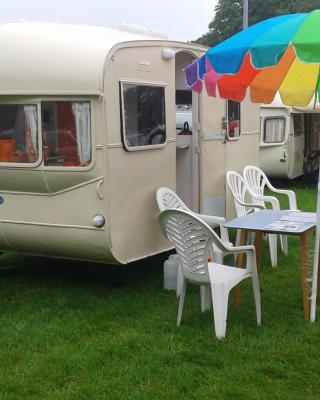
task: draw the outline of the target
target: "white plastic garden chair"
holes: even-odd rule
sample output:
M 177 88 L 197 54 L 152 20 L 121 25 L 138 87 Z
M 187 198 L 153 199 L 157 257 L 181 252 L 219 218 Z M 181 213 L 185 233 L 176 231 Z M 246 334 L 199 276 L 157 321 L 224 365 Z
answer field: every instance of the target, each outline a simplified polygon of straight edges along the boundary
M 158 206 L 161 212 L 167 209 L 171 208 L 183 210 L 187 211 L 191 213 L 204 221 L 212 228 L 219 227 L 220 231 L 220 236 L 223 243 L 227 245 L 231 245 L 229 239 L 228 230 L 223 226 L 226 222 L 225 218 L 221 217 L 195 213 L 187 207 L 187 206 L 182 200 L 175 192 L 170 189 L 166 187 L 160 187 L 156 193 L 156 198 Z M 210 298 L 208 298 L 209 294 L 201 288 L 201 310 L 206 311 L 210 306 Z M 224 256 L 220 249 L 213 245 L 213 253 L 214 261 L 219 263 L 223 263 L 223 258 Z M 179 265 L 178 269 L 177 284 L 177 296 L 180 296 L 182 281 L 181 269 Z
M 160 187 L 156 193 L 156 198 L 159 209 L 161 212 L 168 208 L 181 209 L 189 212 L 206 222 L 211 228 L 219 227 L 221 240 L 226 244 L 230 245 L 228 230 L 224 226 L 226 219 L 222 217 L 196 213 L 189 209 L 183 201 L 175 192 L 170 189 L 166 187 Z M 223 261 L 223 255 L 219 248 L 214 247 L 214 253 L 215 261 L 222 263 Z
M 260 200 L 250 189 L 248 185 L 244 179 L 240 174 L 235 171 L 229 170 L 231 171 L 227 171 L 226 178 L 227 183 L 230 190 L 233 196 L 235 209 L 238 218 L 252 212 L 256 211 L 260 209 L 265 209 L 264 203 L 259 201 Z M 271 264 L 274 268 L 277 264 L 277 235 L 273 234 L 268 235 L 270 254 Z M 275 205 L 273 198 L 269 196 L 264 196 L 265 201 L 273 202 Z M 240 243 L 239 242 L 239 234 L 238 232 L 236 244 Z M 251 197 L 251 203 L 247 202 L 248 197 Z
M 293 191 L 284 189 L 278 189 L 273 186 L 268 179 L 264 172 L 258 167 L 249 165 L 244 168 L 243 173 L 244 178 L 249 188 L 252 200 L 255 204 L 259 204 L 265 206 L 265 202 L 271 203 L 273 209 L 280 210 L 280 206 L 279 202 L 277 198 L 273 196 L 265 196 L 264 194 L 265 186 L 271 191 L 278 194 L 282 194 L 288 196 L 290 210 L 297 210 L 297 203 L 295 194 Z M 288 252 L 288 240 L 287 236 L 280 235 L 281 248 L 286 255 Z
M 250 277 L 252 281 L 256 311 L 257 324 L 261 325 L 261 308 L 259 284 L 256 264 L 255 247 L 250 245 L 238 247 L 231 247 L 222 242 L 216 233 L 202 220 L 193 214 L 184 210 L 172 209 L 167 209 L 160 214 L 159 219 L 160 224 L 167 238 L 174 244 L 178 256 L 182 271 L 182 287 L 179 304 L 177 319 L 177 325 L 179 326 L 181 321 L 187 284 L 188 282 L 204 286 L 211 288 L 212 302 L 214 318 L 214 327 L 216 336 L 219 338 L 225 337 L 228 305 L 228 296 L 231 289 L 244 279 Z M 241 252 L 246 253 L 246 268 L 238 268 L 208 261 L 208 256 L 212 250 L 212 245 L 220 249 L 221 253 L 226 254 L 235 254 Z

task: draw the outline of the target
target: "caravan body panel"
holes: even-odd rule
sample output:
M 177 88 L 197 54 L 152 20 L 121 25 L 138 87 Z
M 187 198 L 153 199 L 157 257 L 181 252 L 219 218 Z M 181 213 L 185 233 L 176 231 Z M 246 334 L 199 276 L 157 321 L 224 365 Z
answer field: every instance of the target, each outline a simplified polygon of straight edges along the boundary
M 155 199 L 156 189 L 165 185 L 176 191 L 182 187 L 189 192 L 187 201 L 194 210 L 219 215 L 231 212 L 229 193 L 225 195 L 225 174 L 227 169 L 234 168 L 240 171 L 246 163 L 257 164 L 258 149 L 256 145 L 258 112 L 246 102 L 241 107 L 241 136 L 227 141 L 222 122 L 227 116 L 225 100 L 208 98 L 205 92 L 192 95 L 192 133 L 186 146 L 176 141 L 176 90 L 191 91 L 185 86 L 182 69 L 184 64 L 201 55 L 206 50 L 200 46 L 170 41 L 137 33 L 94 27 L 44 23 L 18 23 L 0 25 L 0 46 L 3 61 L 0 65 L 0 113 L 4 105 L 19 116 L 9 128 L 0 120 L 0 250 L 12 250 L 23 253 L 120 264 L 124 264 L 170 249 L 171 245 L 160 232 L 157 219 L 159 213 Z M 141 138 L 138 104 L 145 104 L 143 90 L 131 90 L 127 88 L 152 88 L 152 100 L 158 102 L 160 110 L 150 109 L 150 119 L 159 117 L 158 132 L 151 129 Z M 24 152 L 17 148 L 17 134 L 22 132 Z M 183 153 L 186 161 L 185 166 L 176 164 Z M 136 128 L 129 117 L 132 113 L 136 116 Z M 141 148 L 139 141 L 148 136 L 148 140 Z M 71 150 L 78 154 L 75 162 Z M 103 225 L 97 225 L 96 215 Z

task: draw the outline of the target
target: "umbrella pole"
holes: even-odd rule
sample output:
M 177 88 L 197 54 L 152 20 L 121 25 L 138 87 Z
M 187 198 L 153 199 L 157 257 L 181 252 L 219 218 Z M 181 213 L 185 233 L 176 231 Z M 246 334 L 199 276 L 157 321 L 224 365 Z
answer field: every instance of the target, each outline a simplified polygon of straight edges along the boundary
M 243 0 L 243 29 L 249 28 L 248 27 L 248 0 Z
M 320 167 L 319 170 L 318 191 L 317 198 L 317 202 L 316 231 L 315 242 L 313 262 L 312 275 L 311 301 L 310 319 L 313 323 L 315 320 L 316 307 L 317 293 L 317 283 L 318 273 L 319 251 L 320 229 Z

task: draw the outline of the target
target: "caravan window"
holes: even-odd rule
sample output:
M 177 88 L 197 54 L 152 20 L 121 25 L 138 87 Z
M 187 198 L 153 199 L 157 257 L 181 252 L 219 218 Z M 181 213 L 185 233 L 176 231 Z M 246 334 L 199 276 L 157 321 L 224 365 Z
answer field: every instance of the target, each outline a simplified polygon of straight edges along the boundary
M 35 163 L 39 158 L 38 135 L 38 117 L 37 106 L 34 104 L 0 104 L 0 162 L 11 163 Z
M 122 83 L 122 140 L 126 149 L 138 147 L 163 144 L 166 139 L 165 116 L 165 87 L 140 84 Z
M 91 144 L 90 102 L 82 101 L 70 102 L 72 101 L 45 101 L 41 103 L 42 127 L 44 166 L 63 166 L 86 166 L 90 164 L 92 155 Z
M 231 139 L 239 138 L 240 136 L 240 103 L 232 100 L 228 100 L 227 103 L 228 128 L 228 138 Z
M 294 135 L 295 137 L 299 136 L 304 133 L 303 115 L 301 114 L 293 114 Z
M 263 137 L 264 143 L 280 143 L 284 141 L 285 137 L 285 119 L 281 117 L 275 117 L 273 118 L 266 118 L 264 122 L 264 135 Z

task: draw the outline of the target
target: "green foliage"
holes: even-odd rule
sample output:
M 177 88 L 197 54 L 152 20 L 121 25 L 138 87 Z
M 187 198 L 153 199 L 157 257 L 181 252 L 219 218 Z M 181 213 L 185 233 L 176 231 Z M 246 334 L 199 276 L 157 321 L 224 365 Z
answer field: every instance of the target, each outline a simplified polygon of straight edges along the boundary
M 214 18 L 209 25 L 209 32 L 198 38 L 195 42 L 209 47 L 213 46 L 238 32 L 242 29 L 242 0 L 238 1 L 234 0 L 219 0 L 219 1 L 215 8 L 215 14 Z M 295 13 L 308 12 L 316 9 L 320 9 L 320 0 L 281 0 L 249 0 L 249 25 L 252 25 L 265 19 L 284 14 Z

